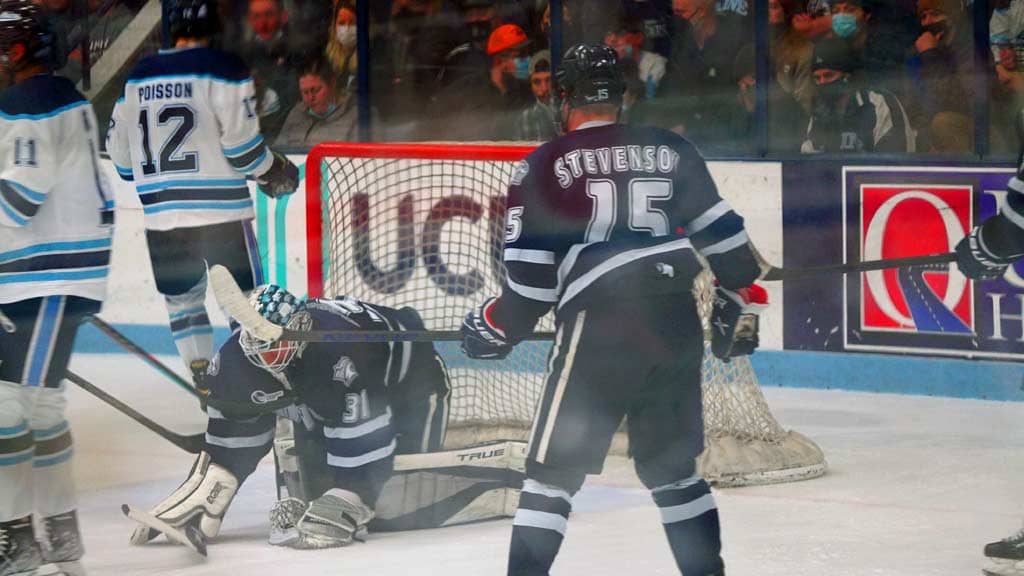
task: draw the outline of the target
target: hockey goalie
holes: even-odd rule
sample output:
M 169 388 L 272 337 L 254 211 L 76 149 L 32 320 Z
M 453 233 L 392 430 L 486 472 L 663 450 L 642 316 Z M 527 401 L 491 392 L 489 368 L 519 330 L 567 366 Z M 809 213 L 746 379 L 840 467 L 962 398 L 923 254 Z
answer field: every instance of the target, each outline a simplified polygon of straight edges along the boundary
M 361 343 L 262 341 L 243 326 L 235 331 L 214 358 L 200 384 L 208 416 L 205 450 L 199 455 L 183 484 L 149 512 L 158 522 L 140 523 L 130 542 L 143 545 L 160 535 L 159 525 L 194 534 L 202 546 L 216 535 L 235 495 L 265 455 L 274 450 L 278 472 L 278 500 L 271 512 L 270 543 L 304 550 L 345 546 L 368 530 L 397 530 L 435 527 L 510 515 L 516 504 L 523 467 L 524 447 L 514 443 L 456 452 L 438 452 L 444 441 L 449 390 L 445 365 L 431 343 L 373 341 Z M 375 331 L 423 330 L 422 320 L 412 308 L 394 309 L 346 298 L 305 301 L 272 284 L 255 289 L 248 300 L 263 319 L 290 330 Z M 473 461 L 472 469 L 459 465 L 462 460 Z

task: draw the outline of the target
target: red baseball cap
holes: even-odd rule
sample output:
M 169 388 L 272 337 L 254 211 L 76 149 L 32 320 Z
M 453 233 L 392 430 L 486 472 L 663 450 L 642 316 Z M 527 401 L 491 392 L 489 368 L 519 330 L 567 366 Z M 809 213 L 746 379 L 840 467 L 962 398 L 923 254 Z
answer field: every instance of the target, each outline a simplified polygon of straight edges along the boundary
M 494 30 L 490 35 L 487 44 L 486 51 L 488 56 L 492 56 L 501 52 L 512 49 L 521 47 L 529 44 L 530 40 L 522 28 L 514 24 L 505 24 Z

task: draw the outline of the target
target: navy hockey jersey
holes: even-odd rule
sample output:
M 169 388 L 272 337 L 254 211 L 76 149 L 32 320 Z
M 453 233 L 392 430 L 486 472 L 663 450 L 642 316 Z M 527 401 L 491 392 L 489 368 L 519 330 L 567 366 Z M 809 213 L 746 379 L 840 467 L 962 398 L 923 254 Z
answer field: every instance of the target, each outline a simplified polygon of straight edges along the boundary
M 688 141 L 674 133 L 656 128 L 593 122 L 535 150 L 515 169 L 508 195 L 504 259 L 508 272 L 502 296 L 491 310 L 494 320 L 513 338 L 531 331 L 537 319 L 554 305 L 556 314 L 594 304 L 664 294 L 689 292 L 701 266 L 695 250 L 706 258 L 720 283 L 727 288 L 747 287 L 761 272 L 741 219 L 719 195 L 702 157 Z
M 157 231 L 237 221 L 255 217 L 245 176 L 260 176 L 271 167 L 273 159 L 259 130 L 254 83 L 246 66 L 238 57 L 219 50 L 201 47 L 162 51 L 139 62 L 127 78 L 123 97 L 116 104 L 108 133 L 107 148 L 120 176 L 135 183 L 144 211 L 146 227 Z
M 113 195 L 99 167 L 99 145 L 95 114 L 90 104 L 67 79 L 43 73 L 0 91 L 0 304 L 51 295 L 71 295 L 101 301 L 105 298 L 111 246 L 113 215 Z
M 322 427 L 327 449 L 327 461 L 338 474 L 389 458 L 396 451 L 395 408 L 437 395 L 443 399 L 449 390 L 443 372 L 422 369 L 435 361 L 432 344 L 382 342 L 362 343 L 312 342 L 290 363 L 281 377 L 289 391 L 290 404 L 300 410 L 281 409 L 281 414 L 289 417 L 303 412 Z M 256 409 L 260 405 L 280 406 L 283 394 L 277 377 L 249 362 L 239 344 L 237 330 L 222 347 L 211 363 L 204 383 L 213 393 L 251 401 Z M 399 310 L 366 304 L 350 298 L 311 300 L 307 305 L 313 321 L 312 329 L 338 331 L 423 329 L 422 320 L 410 309 Z M 253 420 L 249 426 L 211 407 L 206 440 L 209 445 L 222 448 L 252 448 L 269 442 L 273 437 L 272 425 Z

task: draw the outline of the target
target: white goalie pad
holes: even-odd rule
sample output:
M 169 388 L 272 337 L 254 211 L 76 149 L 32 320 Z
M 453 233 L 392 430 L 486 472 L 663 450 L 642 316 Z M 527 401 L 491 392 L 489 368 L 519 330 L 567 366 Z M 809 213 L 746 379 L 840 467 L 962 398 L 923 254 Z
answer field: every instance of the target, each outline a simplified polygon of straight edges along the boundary
M 513 516 L 518 505 L 520 488 L 525 475 L 526 443 L 513 441 L 503 441 L 451 451 L 397 456 L 395 462 L 395 472 L 385 485 L 376 506 L 376 517 L 370 524 L 371 531 L 388 531 L 433 528 Z

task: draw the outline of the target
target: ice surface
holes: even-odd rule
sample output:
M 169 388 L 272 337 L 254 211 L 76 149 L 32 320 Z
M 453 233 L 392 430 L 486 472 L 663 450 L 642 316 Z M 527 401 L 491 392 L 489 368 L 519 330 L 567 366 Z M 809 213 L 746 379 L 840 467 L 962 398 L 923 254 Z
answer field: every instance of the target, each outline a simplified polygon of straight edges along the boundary
M 811 390 L 765 389 L 767 399 L 780 423 L 808 435 L 824 449 L 832 472 L 826 477 L 801 483 L 715 491 L 722 516 L 725 555 L 729 576 L 960 576 L 980 574 L 982 546 L 1019 528 L 1024 511 L 1024 404 Z M 87 550 L 85 564 L 91 575 L 230 575 L 234 576 L 399 575 L 504 575 L 511 520 L 437 530 L 371 535 L 368 543 L 327 551 L 294 551 L 266 545 L 267 514 L 273 498 L 273 467 L 266 461 L 242 489 L 205 561 L 182 547 L 162 543 L 136 548 L 126 544 L 133 525 L 119 513 L 121 502 L 150 507 L 172 491 L 185 476 L 192 458 L 76 388 L 70 387 L 70 418 L 76 441 L 76 473 L 79 480 L 81 521 Z M 611 458 L 602 477 L 591 478 L 579 497 L 554 575 L 635 576 L 676 574 L 653 504 L 623 459 Z M 125 356 L 75 356 L 71 368 L 180 434 L 203 431 L 203 417 L 193 400 L 139 362 Z M 165 359 L 177 368 L 177 358 Z

